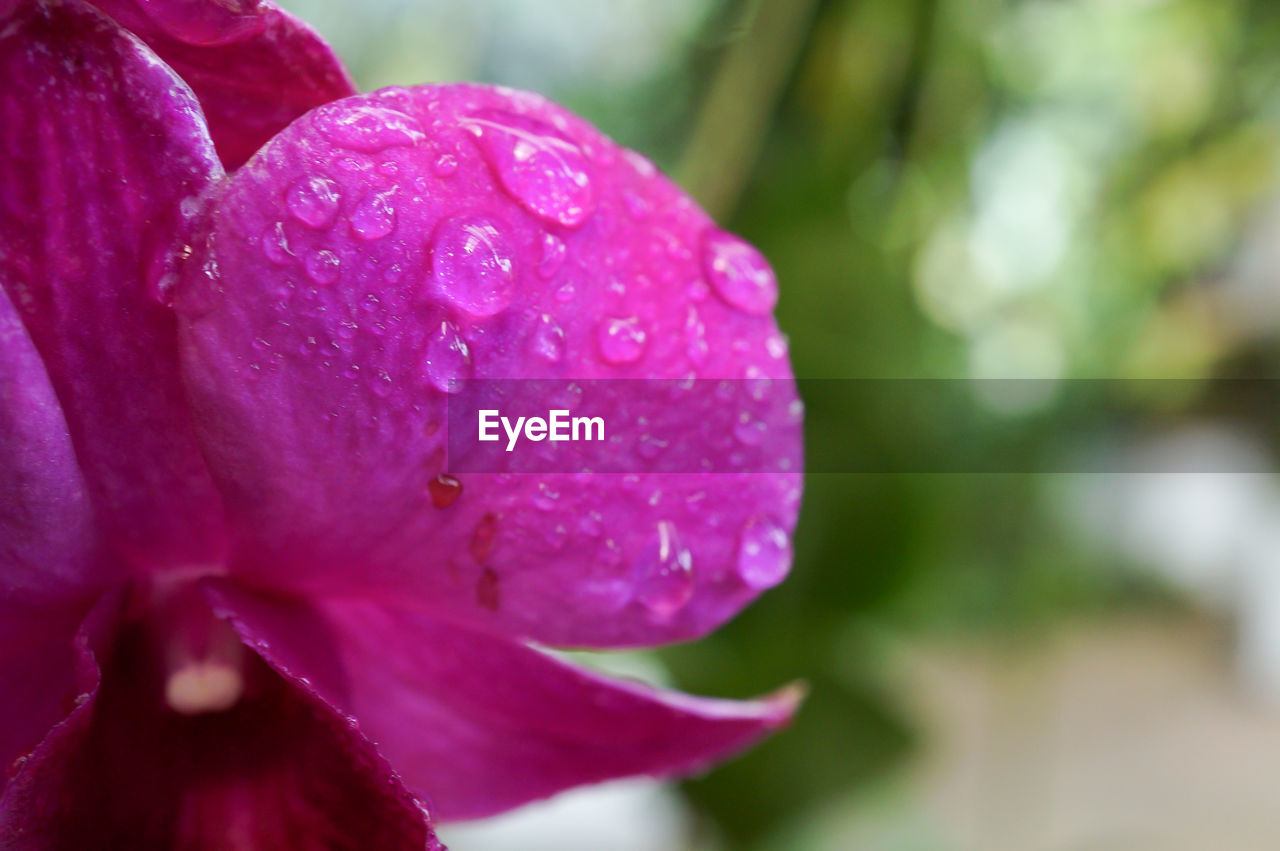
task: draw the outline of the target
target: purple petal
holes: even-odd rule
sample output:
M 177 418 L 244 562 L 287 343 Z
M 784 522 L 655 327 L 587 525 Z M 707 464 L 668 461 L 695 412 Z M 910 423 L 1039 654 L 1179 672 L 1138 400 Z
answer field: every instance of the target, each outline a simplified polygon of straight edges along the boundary
M 43 366 L 4 291 L 0 289 L 0 694 L 5 695 L 0 723 L 0 767 L 6 767 L 33 748 L 53 725 L 63 718 L 73 692 L 75 663 L 71 640 L 85 608 L 95 592 L 119 575 L 118 566 L 100 550 L 83 484 L 61 412 Z
M 245 641 L 287 677 L 306 677 L 324 697 L 353 716 L 410 786 L 427 796 L 444 819 L 474 818 L 494 814 L 572 787 L 630 775 L 672 776 L 699 771 L 749 746 L 789 722 L 801 696 L 792 688 L 758 701 L 715 700 L 662 691 L 576 669 L 524 645 L 369 603 L 328 601 L 309 606 L 248 594 L 223 581 L 211 581 L 207 586 L 216 611 L 231 620 Z
M 0 39 L 0 227 L 0 281 L 39 352 L 57 394 L 92 502 L 109 540 L 136 567 L 204 565 L 216 561 L 224 547 L 221 506 L 193 436 L 178 373 L 173 313 L 159 302 L 159 291 L 173 274 L 178 234 L 201 195 L 221 174 L 196 103 L 185 86 L 141 44 L 99 14 L 77 3 L 24 4 Z
M 254 687 L 234 708 L 220 713 L 184 717 L 166 709 L 146 630 L 135 621 L 123 620 L 119 595 L 96 609 L 78 638 L 82 677 L 74 709 L 17 768 L 0 804 L 0 846 L 31 848 L 180 848 L 198 851 L 233 847 L 311 849 L 342 848 L 439 849 L 420 806 L 365 738 L 315 695 L 279 677 L 254 656 L 247 673 Z
M 351 77 L 325 41 L 305 23 L 270 2 L 256 0 L 92 0 L 141 38 L 191 86 L 203 107 L 217 151 L 227 169 L 236 169 L 270 138 L 307 110 L 356 92 Z
M 616 146 L 588 124 L 533 94 L 463 85 L 391 90 L 327 105 L 293 124 L 229 180 L 211 209 L 211 239 L 196 251 L 209 276 L 192 272 L 179 287 L 185 370 L 207 453 L 246 544 L 232 569 L 251 582 L 281 588 L 375 597 L 544 643 L 586 646 L 650 644 L 700 635 L 725 620 L 786 573 L 799 496 L 799 474 L 674 474 L 621 481 L 615 476 L 467 476 L 442 479 L 447 377 L 507 378 L 781 378 L 792 375 L 772 316 L 773 273 L 754 250 L 720 232 L 693 202 L 637 155 Z M 668 451 L 690 471 L 704 458 L 724 459 L 733 449 L 704 439 L 698 427 L 707 409 L 691 406 L 673 413 L 689 437 Z M 777 454 L 800 468 L 799 423 L 766 422 L 777 436 Z M 771 541 L 767 560 L 744 555 L 761 529 Z M 619 316 L 630 330 L 623 352 L 607 326 Z M 775 411 L 788 411 L 796 400 L 789 385 Z M 677 552 L 675 568 L 658 562 Z
M 118 576 L 112 565 L 100 552 L 91 511 L 64 418 L 43 365 L 6 293 L 0 288 L 0 608 L 9 603 L 68 600 L 87 597 Z

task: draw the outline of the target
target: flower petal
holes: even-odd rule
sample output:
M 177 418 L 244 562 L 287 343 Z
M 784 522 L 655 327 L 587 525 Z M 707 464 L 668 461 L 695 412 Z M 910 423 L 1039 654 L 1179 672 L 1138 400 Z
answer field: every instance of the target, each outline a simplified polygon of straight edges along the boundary
M 221 507 L 193 435 L 179 379 L 174 316 L 158 299 L 158 289 L 172 276 L 179 231 L 200 196 L 221 173 L 198 108 L 188 89 L 147 49 L 113 23 L 77 3 L 23 3 L 0 38 L 0 226 L 0 281 L 42 358 L 63 411 L 92 502 L 109 541 L 137 567 L 198 565 L 215 560 L 224 548 Z
M 326 601 L 310 606 L 249 594 L 216 579 L 207 585 L 215 610 L 230 619 L 245 641 L 288 677 L 306 677 L 326 698 L 353 716 L 410 785 L 428 797 L 441 818 L 454 819 L 491 815 L 571 787 L 636 774 L 664 776 L 694 773 L 743 749 L 789 722 L 800 694 L 792 688 L 760 701 L 745 702 L 699 698 L 608 678 L 573 667 L 529 647 L 367 602 Z M 323 628 L 329 639 L 316 641 Z
M 166 709 L 159 686 L 163 682 L 136 624 L 122 623 L 118 597 L 113 610 L 104 604 L 90 618 L 78 641 L 84 675 L 75 709 L 19 767 L 0 802 L 0 846 L 46 848 L 180 848 L 198 851 L 232 847 L 310 849 L 349 848 L 439 849 L 422 809 L 371 745 L 330 707 L 294 683 L 281 679 L 253 656 L 255 690 L 232 709 L 214 714 L 183 716 Z
M 237 168 L 271 137 L 309 109 L 356 92 L 351 77 L 325 41 L 304 22 L 270 2 L 255 0 L 92 0 L 97 5 L 141 38 L 192 87 L 203 108 L 218 152 L 227 170 Z
M 5 695 L 0 726 L 0 766 L 7 766 L 32 749 L 52 726 L 67 715 L 65 705 L 73 695 L 75 660 L 71 640 L 92 595 L 118 576 L 118 567 L 99 547 L 89 505 L 64 420 L 41 361 L 5 293 L 0 288 L 0 694 Z
M 116 577 L 112 566 L 99 549 L 89 502 L 62 412 L 40 359 L 5 291 L 0 287 L 0 606 L 84 598 Z
M 786 574 L 799 497 L 799 474 L 681 473 L 624 480 L 609 475 L 463 476 L 461 493 L 432 494 L 443 468 L 447 377 L 616 379 L 773 377 L 785 421 L 769 421 L 776 456 L 801 469 L 799 421 L 783 341 L 770 315 L 772 274 L 754 249 L 715 229 L 704 212 L 637 155 L 618 147 L 580 119 L 534 95 L 476 85 L 392 89 L 327 105 L 294 123 L 229 180 L 210 209 L 209 240 L 195 249 L 209 275 L 190 273 L 177 288 L 185 369 L 207 454 L 246 544 L 233 570 L 250 582 L 279 588 L 375 597 L 550 645 L 636 646 L 691 637 L 712 629 Z M 730 457 L 734 447 L 709 441 L 699 427 L 708 410 L 690 405 L 673 412 L 687 438 L 668 450 L 692 471 L 704 457 Z M 636 349 L 622 352 L 602 329 L 609 317 L 633 317 Z M 768 532 L 767 569 L 742 556 L 745 538 Z M 681 554 L 669 577 L 654 559 L 670 550 Z

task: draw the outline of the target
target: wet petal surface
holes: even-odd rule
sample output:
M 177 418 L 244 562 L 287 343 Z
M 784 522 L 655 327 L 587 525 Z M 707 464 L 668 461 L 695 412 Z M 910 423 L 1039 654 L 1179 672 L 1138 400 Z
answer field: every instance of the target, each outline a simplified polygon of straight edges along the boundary
M 771 316 L 761 314 L 762 259 L 740 253 L 716 271 L 726 292 L 751 292 L 753 300 L 717 298 L 705 278 L 702 242 L 714 227 L 704 212 L 642 158 L 613 144 L 587 123 L 533 94 L 461 85 L 388 90 L 327 105 L 290 127 L 233 177 L 210 210 L 209 234 L 178 294 L 186 378 L 200 415 L 203 443 L 246 542 L 232 570 L 257 585 L 395 600 L 501 633 L 564 645 L 639 645 L 693 637 L 714 628 L 786 573 L 800 490 L 799 415 L 760 424 L 776 441 L 779 473 L 732 472 L 737 445 L 733 434 L 705 434 L 697 407 L 686 408 L 687 439 L 660 449 L 690 472 L 706 461 L 727 472 L 650 475 L 453 476 L 458 489 L 443 500 L 445 410 L 452 380 L 470 378 L 699 379 L 791 378 L 782 339 Z M 332 184 L 335 215 L 306 220 L 291 214 L 290 192 L 299 182 Z M 395 224 L 375 240 L 362 231 L 363 206 L 376 196 Z M 743 541 L 763 525 L 779 534 L 764 558 L 742 558 Z M 755 276 L 737 290 L 725 282 L 739 273 Z
M 61 407 L 93 507 L 109 543 L 139 570 L 207 563 L 220 558 L 224 542 L 221 507 L 193 435 L 178 373 L 175 318 L 159 300 L 183 248 L 178 238 L 203 193 L 221 174 L 198 108 L 185 86 L 152 54 L 108 20 L 80 4 L 23 4 L 0 36 L 0 76 L 7 82 L 0 92 L 0 282 L 44 364 Z

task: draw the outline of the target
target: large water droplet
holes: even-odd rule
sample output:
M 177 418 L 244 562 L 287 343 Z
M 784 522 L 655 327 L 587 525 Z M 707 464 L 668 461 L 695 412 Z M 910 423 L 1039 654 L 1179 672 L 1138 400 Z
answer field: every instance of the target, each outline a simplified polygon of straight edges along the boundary
M 387 236 L 395 228 L 396 214 L 391 199 L 395 189 L 380 193 L 372 193 L 360 202 L 350 215 L 351 230 L 360 238 L 372 241 Z
M 595 198 L 588 172 L 586 157 L 578 146 L 563 137 L 551 126 L 531 118 L 500 111 L 482 111 L 464 120 L 464 125 L 477 139 L 483 155 L 505 189 L 526 208 L 543 219 L 569 227 L 579 227 L 595 209 Z
M 285 200 L 286 206 L 293 217 L 312 228 L 319 229 L 326 228 L 332 224 L 337 215 L 341 200 L 341 193 L 336 183 L 327 177 L 316 175 L 297 180 L 287 191 Z
M 294 256 L 290 248 L 285 231 L 283 222 L 277 222 L 273 225 L 269 225 L 261 234 L 260 243 L 267 258 L 272 262 L 278 265 L 288 265 L 294 260 Z
M 426 138 L 421 125 L 416 119 L 399 111 L 370 105 L 355 106 L 334 105 L 317 111 L 316 120 L 321 133 L 332 142 L 349 149 L 366 153 L 376 153 L 392 147 L 412 146 Z
M 442 321 L 440 325 L 429 337 L 426 347 L 426 354 L 423 366 L 426 378 L 431 385 L 442 392 L 458 392 L 461 388 L 455 385 L 451 386 L 456 381 L 462 381 L 470 377 L 472 365 L 469 349 L 456 327 L 448 321 Z
M 552 363 L 559 362 L 563 357 L 565 345 L 564 332 L 549 314 L 542 314 L 539 319 L 533 335 L 533 351 L 544 359 Z
M 338 278 L 340 267 L 340 259 L 333 251 L 323 249 L 308 254 L 304 260 L 304 266 L 308 276 L 315 283 L 325 285 L 333 283 Z
M 497 521 L 495 515 L 487 512 L 482 518 L 474 529 L 469 545 L 470 554 L 478 562 L 484 562 L 490 554 L 497 534 Z
M 784 528 L 765 518 L 754 518 L 744 526 L 741 537 L 737 565 L 738 575 L 749 587 L 763 589 L 775 586 L 786 576 L 792 557 L 790 537 Z
M 773 271 L 764 257 L 752 246 L 734 235 L 715 229 L 709 229 L 704 235 L 702 256 L 704 271 L 713 288 L 726 303 L 744 312 L 761 315 L 770 313 L 777 302 L 777 282 Z
M 445 508 L 452 504 L 462 492 L 462 485 L 460 480 L 453 476 L 443 473 L 428 482 L 428 491 L 433 504 L 437 508 Z
M 617 365 L 627 364 L 637 361 L 643 353 L 646 345 L 647 336 L 636 317 L 627 318 L 611 318 L 603 320 L 597 328 L 597 339 L 601 355 L 606 362 Z
M 485 317 L 497 314 L 509 305 L 513 295 L 515 282 L 513 252 L 507 239 L 498 223 L 489 217 L 464 215 L 447 218 L 437 226 L 432 241 L 432 270 L 435 287 L 439 293 L 465 312 L 478 317 Z
M 661 617 L 669 617 L 685 606 L 693 595 L 694 579 L 692 568 L 692 555 L 681 543 L 675 524 L 669 521 L 663 521 L 658 524 L 656 539 L 646 551 L 637 566 L 636 599 L 652 613 Z

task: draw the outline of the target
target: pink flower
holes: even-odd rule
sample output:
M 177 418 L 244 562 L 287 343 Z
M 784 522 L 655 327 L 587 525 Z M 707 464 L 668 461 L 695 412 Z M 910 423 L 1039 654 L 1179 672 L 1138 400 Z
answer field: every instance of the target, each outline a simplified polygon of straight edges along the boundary
M 570 666 L 535 646 L 637 647 L 693 638 L 712 630 L 785 575 L 799 498 L 799 473 L 452 475 L 443 467 L 449 378 L 791 378 L 772 313 L 777 288 L 756 250 L 724 232 L 641 156 L 618 147 L 581 119 L 535 95 L 475 85 L 430 86 L 353 96 L 347 75 L 313 32 L 269 3 L 101 0 L 96 10 L 76 0 L 0 1 L 0 488 L 0 764 L 11 765 L 0 806 L 0 845 L 24 848 L 433 848 L 430 818 L 482 817 L 581 784 L 632 774 L 674 775 L 703 769 L 788 722 L 797 701 L 790 689 L 753 703 L 696 698 L 608 678 Z M 701 411 L 690 405 L 687 441 L 666 450 L 693 462 L 732 451 L 698 437 Z M 795 416 L 773 426 L 771 450 L 799 470 L 800 448 Z

